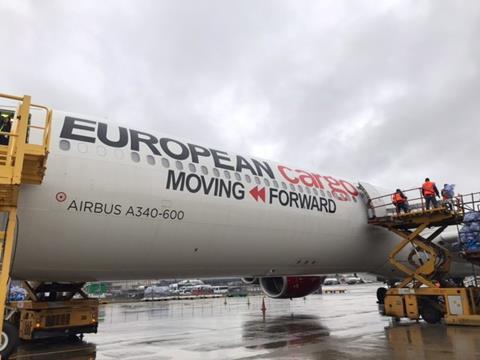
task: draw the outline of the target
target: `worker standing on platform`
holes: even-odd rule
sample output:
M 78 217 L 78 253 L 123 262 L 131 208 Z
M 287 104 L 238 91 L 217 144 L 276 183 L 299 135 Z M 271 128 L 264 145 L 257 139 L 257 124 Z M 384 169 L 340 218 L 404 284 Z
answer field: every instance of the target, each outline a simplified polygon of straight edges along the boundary
M 447 209 L 452 210 L 453 210 L 453 205 L 454 189 L 455 185 L 453 184 L 444 184 L 444 188 L 441 191 L 442 199 L 443 203 Z
M 434 182 L 430 181 L 430 179 L 426 177 L 425 181 L 422 186 L 422 193 L 425 199 L 426 203 L 426 209 L 428 210 L 430 209 L 430 205 L 433 204 L 433 207 L 436 208 L 438 207 L 438 203 L 436 199 L 437 195 L 439 198 L 440 196 L 439 192 Z
M 396 191 L 392 196 L 392 202 L 396 207 L 396 212 L 398 216 L 402 210 L 406 213 L 410 212 L 409 211 L 408 203 L 407 202 L 407 198 L 400 189 L 396 189 Z
M 0 132 L 6 133 L 10 132 L 11 126 L 11 119 L 8 114 L 4 113 L 0 114 Z M 0 135 L 0 145 L 8 145 L 9 141 L 9 137 L 6 135 L 1 134 L 3 135 Z

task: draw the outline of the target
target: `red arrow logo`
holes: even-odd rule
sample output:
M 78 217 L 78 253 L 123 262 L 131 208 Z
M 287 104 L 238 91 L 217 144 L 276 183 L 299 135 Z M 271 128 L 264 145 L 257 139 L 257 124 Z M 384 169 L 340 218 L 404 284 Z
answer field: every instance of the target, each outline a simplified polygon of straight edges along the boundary
M 258 201 L 259 197 L 264 203 L 265 201 L 266 195 L 265 188 L 260 188 L 260 189 L 256 186 L 250 190 L 250 193 L 253 198 L 257 201 Z

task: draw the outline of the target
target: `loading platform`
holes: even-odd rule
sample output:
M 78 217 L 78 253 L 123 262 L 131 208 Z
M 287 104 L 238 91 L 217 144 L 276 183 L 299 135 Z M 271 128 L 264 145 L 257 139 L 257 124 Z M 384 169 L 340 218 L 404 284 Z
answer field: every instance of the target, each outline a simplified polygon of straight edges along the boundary
M 439 323 L 443 317 L 445 324 L 480 326 L 480 288 L 475 286 L 466 288 L 458 279 L 452 278 L 450 271 L 452 257 L 458 255 L 466 262 L 479 265 L 480 248 L 467 248 L 460 242 L 449 249 L 433 241 L 450 226 L 455 226 L 460 239 L 460 226 L 465 226 L 465 219 L 468 215 L 479 211 L 480 193 L 461 195 L 438 204 L 436 208 L 426 209 L 420 189 L 410 189 L 402 193 L 409 194 L 419 192 L 420 196 L 411 198 L 407 213 L 398 213 L 391 202 L 392 194 L 369 199 L 370 213 L 369 224 L 385 228 L 399 236 L 401 240 L 389 255 L 389 261 L 397 269 L 404 274 L 404 278 L 389 289 L 380 290 L 377 294 L 380 303 L 384 304 L 384 314 L 396 318 L 423 319 L 430 323 Z
M 83 283 L 60 285 L 55 283 L 31 282 L 24 281 L 23 286 L 29 295 L 27 301 L 9 301 L 10 276 L 17 232 L 18 215 L 17 210 L 19 194 L 25 184 L 41 185 L 44 179 L 49 151 L 52 117 L 52 110 L 45 106 L 31 103 L 31 96 L 17 96 L 0 94 L 0 214 L 3 220 L 3 226 L 0 230 L 0 251 L 1 255 L 0 274 L 0 359 L 8 359 L 9 355 L 14 352 L 19 339 L 31 339 L 41 332 L 61 331 L 63 333 L 97 332 L 98 300 L 88 299 L 87 295 L 81 290 Z M 82 299 L 73 299 L 78 293 Z

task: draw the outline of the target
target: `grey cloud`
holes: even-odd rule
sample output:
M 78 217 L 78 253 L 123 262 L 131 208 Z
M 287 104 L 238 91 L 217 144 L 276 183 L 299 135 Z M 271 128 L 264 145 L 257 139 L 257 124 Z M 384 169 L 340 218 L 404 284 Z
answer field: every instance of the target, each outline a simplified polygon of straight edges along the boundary
M 32 94 L 36 100 L 65 110 L 107 117 L 112 121 L 178 135 L 232 151 L 247 153 L 346 178 L 360 179 L 389 187 L 417 186 L 426 175 L 440 182 L 455 182 L 462 191 L 476 191 L 479 120 L 479 52 L 476 44 L 480 21 L 480 5 L 475 2 L 393 2 L 380 5 L 376 2 L 242 1 L 103 1 L 43 1 L 6 2 L 0 2 L 0 10 L 5 16 L 1 25 L 0 40 L 9 47 L 9 54 L 0 59 L 1 91 Z

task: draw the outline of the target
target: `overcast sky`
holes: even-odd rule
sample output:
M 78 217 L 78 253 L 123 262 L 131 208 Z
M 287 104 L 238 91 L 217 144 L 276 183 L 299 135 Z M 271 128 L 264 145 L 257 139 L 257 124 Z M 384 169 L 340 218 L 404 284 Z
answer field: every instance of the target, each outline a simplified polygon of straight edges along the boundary
M 459 191 L 480 191 L 480 76 L 480 1 L 264 1 L 143 1 L 22 1 L 0 0 L 2 55 L 0 59 L 0 92 L 32 95 L 35 101 L 59 109 L 105 117 L 111 121 L 139 129 L 153 129 L 230 151 L 252 155 L 347 179 L 361 180 L 388 187 L 418 186 L 427 175 L 441 185 L 445 182 L 456 183 Z

